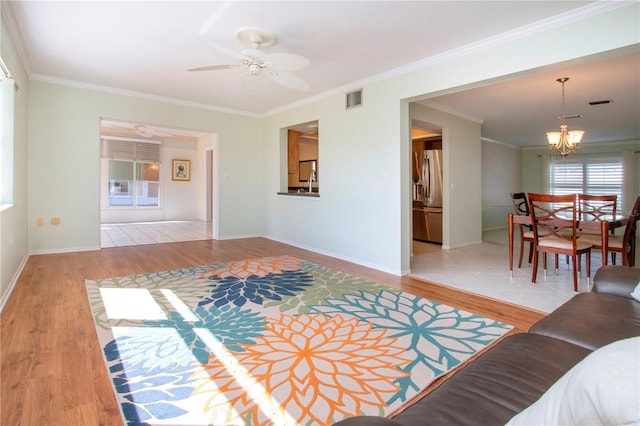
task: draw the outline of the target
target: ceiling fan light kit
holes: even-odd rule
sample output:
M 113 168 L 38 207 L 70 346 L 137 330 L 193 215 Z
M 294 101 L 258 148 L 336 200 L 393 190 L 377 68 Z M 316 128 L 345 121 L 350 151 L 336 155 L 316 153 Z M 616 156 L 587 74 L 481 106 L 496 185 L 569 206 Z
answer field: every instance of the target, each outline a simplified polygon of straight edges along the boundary
M 560 132 L 547 132 L 546 134 L 550 149 L 554 150 L 560 154 L 563 158 L 567 156 L 580 145 L 583 136 L 585 132 L 581 130 L 575 130 L 569 131 L 564 119 L 569 117 L 565 113 L 565 96 L 564 85 L 569 79 L 567 76 L 562 78 L 558 78 L 556 81 L 562 84 L 562 124 L 560 127 Z M 581 114 L 574 114 L 570 117 L 583 117 Z
M 206 66 L 188 69 L 187 71 L 209 71 L 241 68 L 246 72 L 242 75 L 243 87 L 255 89 L 258 82 L 266 75 L 275 83 L 288 88 L 301 91 L 307 91 L 311 89 L 310 85 L 303 79 L 291 72 L 307 68 L 311 62 L 305 57 L 298 55 L 286 53 L 267 53 L 260 49 L 274 45 L 278 39 L 275 34 L 259 29 L 251 27 L 242 27 L 235 31 L 236 38 L 240 41 L 249 45 L 250 49 L 244 49 L 240 52 L 231 51 L 220 46 L 214 45 L 219 50 L 239 60 L 239 64 L 227 64 Z M 247 77 L 257 79 L 253 84 L 246 84 Z

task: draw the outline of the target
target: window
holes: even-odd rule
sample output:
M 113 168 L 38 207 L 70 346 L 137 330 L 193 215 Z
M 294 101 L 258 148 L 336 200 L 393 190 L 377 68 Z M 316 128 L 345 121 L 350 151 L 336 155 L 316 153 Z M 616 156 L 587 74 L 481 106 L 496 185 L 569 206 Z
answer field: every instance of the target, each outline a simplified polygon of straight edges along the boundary
M 14 81 L 10 76 L 3 62 L 0 60 L 1 70 L 0 75 L 1 95 L 0 104 L 0 114 L 1 120 L 0 127 L 1 131 L 0 152 L 0 183 L 1 181 L 0 205 L 9 205 L 14 203 L 14 100 L 15 86 Z
M 160 166 L 159 161 L 160 147 L 159 143 L 146 143 L 118 140 L 103 140 L 103 157 L 108 157 L 108 207 L 158 207 L 160 183 L 159 174 Z
M 108 194 L 108 206 L 145 207 L 155 207 L 159 206 L 159 164 L 155 163 L 145 163 L 117 160 L 109 160 Z
M 550 193 L 555 194 L 573 194 L 582 193 L 594 195 L 616 194 L 618 198 L 617 207 L 621 213 L 624 205 L 623 194 L 623 186 L 624 178 L 622 158 L 618 157 L 597 158 L 575 158 L 552 161 L 550 165 Z

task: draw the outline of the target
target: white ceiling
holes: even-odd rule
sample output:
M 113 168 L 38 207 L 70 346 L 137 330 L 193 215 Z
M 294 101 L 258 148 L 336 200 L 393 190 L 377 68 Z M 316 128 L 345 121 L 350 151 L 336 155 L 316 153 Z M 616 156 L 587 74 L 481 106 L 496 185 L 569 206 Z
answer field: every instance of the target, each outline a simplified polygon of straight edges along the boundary
M 24 46 L 21 56 L 32 79 L 135 93 L 259 116 L 332 93 L 339 93 L 360 87 L 363 83 L 398 73 L 409 64 L 414 67 L 438 55 L 468 47 L 475 43 L 490 43 L 527 31 L 549 28 L 616 5 L 590 1 L 270 1 L 141 1 L 119 2 L 73 1 L 27 1 L 7 2 L 3 0 L 3 9 L 15 18 L 16 26 L 8 26 L 14 38 L 19 38 Z M 584 118 L 568 122 L 570 130 L 578 126 L 587 131 L 585 142 L 616 139 L 640 139 L 639 111 L 639 58 L 637 47 L 635 53 L 588 64 L 573 64 L 565 70 L 555 69 L 475 89 L 430 99 L 429 104 L 483 121 L 483 137 L 502 142 L 524 146 L 544 144 L 544 132 L 558 130 L 559 124 L 561 87 L 555 78 L 567 76 L 572 78 L 566 85 L 567 114 L 582 113 Z M 241 27 L 256 27 L 277 34 L 276 45 L 263 49 L 269 53 L 283 52 L 306 56 L 311 61 L 310 67 L 295 73 L 311 84 L 312 91 L 301 92 L 266 82 L 258 90 L 248 91 L 240 86 L 241 70 L 234 69 L 195 73 L 185 71 L 190 68 L 219 64 L 233 64 L 236 60 L 213 46 L 238 51 L 248 47 L 235 38 L 235 30 Z M 590 107 L 585 102 L 612 98 L 610 105 Z

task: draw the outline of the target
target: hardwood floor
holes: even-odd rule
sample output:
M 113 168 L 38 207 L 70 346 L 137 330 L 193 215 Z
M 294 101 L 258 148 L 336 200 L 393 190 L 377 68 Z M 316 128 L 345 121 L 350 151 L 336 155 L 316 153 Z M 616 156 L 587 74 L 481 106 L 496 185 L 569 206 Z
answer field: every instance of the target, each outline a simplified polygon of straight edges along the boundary
M 399 277 L 262 238 L 220 241 L 212 240 L 112 248 L 95 251 L 31 256 L 0 316 L 1 330 L 1 344 L 0 425 L 121 425 L 122 421 L 97 339 L 83 280 L 113 277 L 242 259 L 287 254 L 352 274 L 417 295 L 508 323 L 523 331 L 543 316 L 541 312 L 408 277 Z

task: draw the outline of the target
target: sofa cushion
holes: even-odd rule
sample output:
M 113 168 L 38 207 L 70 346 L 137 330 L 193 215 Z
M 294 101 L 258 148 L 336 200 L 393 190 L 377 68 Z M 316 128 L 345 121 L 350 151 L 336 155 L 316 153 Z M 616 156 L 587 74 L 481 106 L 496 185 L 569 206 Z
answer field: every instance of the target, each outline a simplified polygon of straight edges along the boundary
M 508 425 L 617 425 L 625 425 L 640 424 L 640 408 L 637 403 L 640 392 L 640 336 L 615 342 L 595 351 L 575 366 L 557 382 L 535 403 L 511 419 Z
M 548 336 L 564 340 L 591 350 L 595 350 L 612 342 L 640 335 L 640 304 L 630 297 L 623 298 L 606 294 L 588 293 L 582 293 L 575 296 L 553 312 L 530 328 L 529 332 Z
M 555 382 L 572 367 L 591 352 L 578 346 L 559 340 L 540 335 L 520 333 L 508 336 L 479 357 L 466 365 L 432 392 L 393 418 L 395 422 L 408 426 L 425 425 L 502 425 L 515 415 L 533 403 Z

